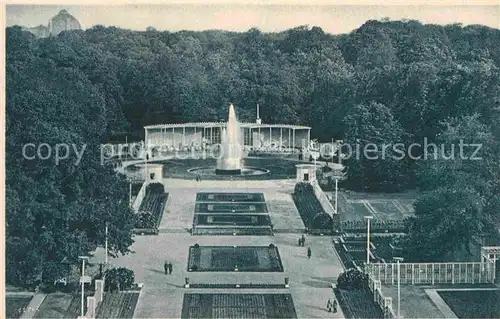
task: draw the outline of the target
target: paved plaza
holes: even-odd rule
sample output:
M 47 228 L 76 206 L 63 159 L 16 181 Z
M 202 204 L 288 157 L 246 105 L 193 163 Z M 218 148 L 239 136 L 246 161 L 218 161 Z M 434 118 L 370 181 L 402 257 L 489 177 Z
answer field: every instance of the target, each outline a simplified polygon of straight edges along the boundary
M 331 284 L 336 282 L 337 278 L 343 269 L 334 249 L 331 236 L 306 237 L 305 247 L 298 247 L 299 233 L 305 228 L 291 198 L 294 181 L 222 181 L 218 182 L 206 181 L 201 182 L 165 179 L 166 191 L 170 194 L 160 227 L 160 234 L 156 236 L 135 236 L 135 242 L 131 247 L 132 253 L 112 260 L 113 265 L 134 269 L 136 282 L 144 284 L 134 315 L 138 318 L 181 318 L 184 293 L 207 293 L 218 294 L 222 293 L 251 294 L 291 294 L 298 318 L 343 318 L 342 313 L 328 313 L 326 306 L 328 299 L 333 297 Z M 272 222 L 278 231 L 274 236 L 193 236 L 187 231 L 192 225 L 196 198 L 196 194 L 203 191 L 212 192 L 242 192 L 263 193 L 268 207 Z M 267 246 L 272 243 L 278 248 L 283 266 L 285 272 L 187 272 L 189 248 L 197 243 L 201 246 Z M 184 288 L 185 277 L 189 277 L 190 283 L 210 284 L 284 284 L 285 277 L 289 277 L 290 283 L 289 288 L 279 289 L 214 289 Z M 170 261 L 173 265 L 173 275 L 165 275 L 163 269 L 164 261 Z M 307 258 L 307 246 L 312 248 L 312 259 Z

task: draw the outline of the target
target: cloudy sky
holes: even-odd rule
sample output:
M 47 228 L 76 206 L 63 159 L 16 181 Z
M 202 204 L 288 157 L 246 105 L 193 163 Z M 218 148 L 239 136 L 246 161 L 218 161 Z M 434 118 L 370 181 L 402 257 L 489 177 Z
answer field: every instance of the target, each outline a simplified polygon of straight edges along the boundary
M 441 5 L 428 5 L 434 1 L 413 1 L 411 5 L 344 5 L 330 5 L 336 1 L 298 1 L 290 0 L 288 5 L 275 1 L 253 1 L 251 5 L 233 1 L 211 1 L 207 0 L 201 3 L 164 2 L 169 4 L 120 4 L 88 5 L 83 6 L 73 5 L 27 5 L 9 4 L 6 8 L 6 22 L 8 26 L 15 25 L 35 26 L 40 24 L 47 25 L 49 19 L 62 9 L 66 9 L 79 20 L 84 29 L 99 24 L 143 31 L 148 26 L 152 26 L 159 30 L 167 30 L 171 31 L 188 30 L 222 29 L 236 31 L 245 31 L 255 26 L 265 32 L 279 31 L 302 25 L 320 26 L 324 31 L 335 34 L 349 32 L 357 28 L 367 20 L 387 17 L 392 20 L 413 19 L 426 23 L 438 24 L 461 23 L 465 25 L 474 24 L 481 24 L 500 29 L 500 7 L 497 1 L 482 1 L 469 2 L 483 5 L 451 5 L 449 1 L 440 1 Z M 467 3 L 467 1 L 455 1 L 454 3 Z M 358 4 L 366 1 L 350 1 Z M 498 5 L 484 5 L 489 3 Z M 410 3 L 410 0 L 402 3 Z

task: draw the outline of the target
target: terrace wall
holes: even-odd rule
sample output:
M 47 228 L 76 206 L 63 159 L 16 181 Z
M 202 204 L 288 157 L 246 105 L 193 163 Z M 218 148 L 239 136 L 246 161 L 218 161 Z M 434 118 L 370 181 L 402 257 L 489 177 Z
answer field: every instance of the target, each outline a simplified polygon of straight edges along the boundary
M 380 280 L 376 280 L 371 277 L 373 276 L 368 276 L 368 285 L 374 299 L 374 302 L 379 305 L 383 312 L 385 318 L 397 318 L 397 316 L 393 309 L 392 304 L 392 297 L 385 297 L 382 292 L 381 284 Z
M 466 262 L 444 263 L 400 263 L 400 276 L 401 284 L 462 284 L 467 283 L 471 284 L 486 283 L 494 283 L 495 265 L 490 260 L 485 262 Z M 374 280 L 378 280 L 383 284 L 390 285 L 397 284 L 397 263 L 372 263 L 367 266 L 367 272 Z
M 320 203 L 324 211 L 331 216 L 332 216 L 333 220 L 334 229 L 339 229 L 340 227 L 340 214 L 337 213 L 326 195 L 320 187 L 317 181 L 310 183 L 313 185 L 314 191 L 316 197 Z
M 85 315 L 85 318 L 95 318 L 98 305 L 102 302 L 104 296 L 104 292 L 105 278 L 100 280 L 99 279 L 95 280 L 95 291 L 94 296 L 91 296 L 87 297 L 87 311 Z
M 140 190 L 137 195 L 137 196 L 132 205 L 132 209 L 137 213 L 139 209 L 146 194 L 146 190 L 148 182 L 146 181 L 145 181 L 142 186 Z

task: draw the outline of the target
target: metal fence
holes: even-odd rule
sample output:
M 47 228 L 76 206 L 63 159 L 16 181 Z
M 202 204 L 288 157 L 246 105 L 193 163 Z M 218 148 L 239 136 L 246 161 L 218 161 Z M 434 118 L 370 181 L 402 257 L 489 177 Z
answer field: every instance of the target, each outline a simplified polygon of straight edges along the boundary
M 406 219 L 402 220 L 379 220 L 375 219 L 371 221 L 371 232 L 383 232 L 387 231 L 396 232 L 406 232 L 408 229 L 408 223 Z M 365 220 L 356 220 L 354 221 L 345 221 L 341 222 L 341 229 L 345 232 L 366 232 L 367 228 L 367 224 Z
M 467 283 L 471 284 L 484 283 L 494 283 L 495 263 L 490 260 L 485 262 L 466 262 L 444 263 L 400 263 L 400 284 L 454 284 Z M 367 273 L 374 280 L 378 280 L 383 284 L 392 285 L 397 284 L 398 276 L 397 263 L 373 263 L 366 266 Z

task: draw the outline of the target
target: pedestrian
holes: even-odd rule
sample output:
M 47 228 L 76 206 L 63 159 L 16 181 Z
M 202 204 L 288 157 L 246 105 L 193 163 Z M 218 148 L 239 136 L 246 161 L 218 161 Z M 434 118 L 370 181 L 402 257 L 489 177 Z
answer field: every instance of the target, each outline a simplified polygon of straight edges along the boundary
M 307 253 L 308 259 L 310 259 L 312 254 L 311 248 L 309 247 L 308 246 Z
M 169 263 L 166 261 L 165 260 L 164 266 L 164 270 L 165 274 L 168 274 L 168 269 Z
M 333 304 L 333 312 L 336 313 L 337 311 L 337 306 L 338 304 L 336 299 L 334 299 Z
M 299 247 L 302 246 L 302 241 L 300 237 L 298 240 L 298 243 Z
M 327 308 L 328 312 L 331 312 L 332 310 L 332 303 L 330 297 L 327 302 Z
M 304 246 L 305 242 L 305 237 L 303 233 L 301 239 L 302 237 L 302 246 Z
M 169 263 L 168 266 L 168 273 L 171 274 L 172 274 L 173 267 L 172 263 Z

